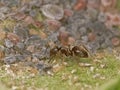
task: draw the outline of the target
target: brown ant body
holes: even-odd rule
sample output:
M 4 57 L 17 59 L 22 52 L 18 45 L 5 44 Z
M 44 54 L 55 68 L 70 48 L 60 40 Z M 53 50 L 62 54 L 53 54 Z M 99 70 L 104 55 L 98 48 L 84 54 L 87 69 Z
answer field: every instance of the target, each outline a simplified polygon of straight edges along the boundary
M 50 50 L 50 56 L 52 57 L 57 55 L 58 54 L 64 55 L 67 56 L 77 56 L 82 58 L 86 58 L 90 56 L 89 53 L 89 52 L 85 46 L 81 45 L 77 46 L 69 46 L 61 47 L 63 46 L 60 47 L 56 46 Z

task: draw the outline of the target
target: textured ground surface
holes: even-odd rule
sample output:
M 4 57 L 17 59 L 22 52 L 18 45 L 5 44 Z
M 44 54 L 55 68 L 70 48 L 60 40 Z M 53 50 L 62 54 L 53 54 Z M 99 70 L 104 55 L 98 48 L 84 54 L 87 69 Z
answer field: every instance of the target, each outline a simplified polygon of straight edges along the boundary
M 76 0 L 55 0 L 54 2 L 51 0 L 0 0 L 0 59 L 1 57 L 0 64 L 0 76 L 1 86 L 3 86 L 3 90 L 7 90 L 6 87 L 11 90 L 57 90 L 55 89 L 62 90 L 91 90 L 95 89 L 99 87 L 106 82 L 112 79 L 119 77 L 120 71 L 119 72 L 120 56 L 120 47 L 119 49 L 120 41 L 120 32 L 119 28 L 120 24 L 120 17 L 118 11 L 115 10 L 114 3 L 107 6 L 103 6 L 98 4 L 100 0 L 92 0 L 93 2 L 90 1 L 88 5 L 84 1 L 86 0 L 79 0 L 78 5 Z M 87 47 L 83 49 L 78 49 L 79 44 Z M 93 56 L 88 58 L 84 52 Z M 119 3 L 117 3 L 118 10 L 120 8 Z M 93 5 L 94 1 L 97 3 Z M 86 58 L 80 58 L 84 56 Z M 82 4 L 82 6 L 79 5 Z

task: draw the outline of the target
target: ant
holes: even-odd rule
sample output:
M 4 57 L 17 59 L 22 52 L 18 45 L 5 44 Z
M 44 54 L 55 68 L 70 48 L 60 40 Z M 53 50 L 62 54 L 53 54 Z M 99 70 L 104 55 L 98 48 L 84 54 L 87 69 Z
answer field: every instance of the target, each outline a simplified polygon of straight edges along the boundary
M 82 58 L 86 58 L 90 56 L 88 49 L 83 45 L 79 45 L 77 46 L 63 46 L 65 47 L 60 46 L 56 46 L 50 50 L 50 57 L 57 56 L 55 55 L 59 54 L 67 56 L 77 56 Z

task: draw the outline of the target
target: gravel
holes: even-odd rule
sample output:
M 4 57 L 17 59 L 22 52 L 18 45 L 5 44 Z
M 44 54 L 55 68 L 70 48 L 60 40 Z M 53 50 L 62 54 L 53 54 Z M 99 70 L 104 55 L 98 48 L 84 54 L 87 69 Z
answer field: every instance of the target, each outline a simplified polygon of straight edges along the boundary
M 7 64 L 11 64 L 17 62 L 23 61 L 27 62 L 27 60 L 37 60 L 36 65 L 37 63 L 37 68 L 44 71 L 49 68 L 43 63 L 40 63 L 37 61 L 46 60 L 46 58 L 50 58 L 50 51 L 51 47 L 56 46 L 62 45 L 63 47 L 70 44 L 68 44 L 70 39 L 75 42 L 71 44 L 74 45 L 78 45 L 82 43 L 91 53 L 95 53 L 100 50 L 109 48 L 113 48 L 119 46 L 120 44 L 120 32 L 117 27 L 119 26 L 115 25 L 108 28 L 106 25 L 106 20 L 108 19 L 105 13 L 99 9 L 100 3 L 99 5 L 100 0 L 85 0 L 89 2 L 88 3 L 84 9 L 76 10 L 73 9 L 77 2 L 77 0 L 53 0 L 55 1 L 49 0 L 31 0 L 28 2 L 24 2 L 21 0 L 0 0 L 0 1 L 3 5 L 4 6 L 0 6 L 0 20 L 2 21 L 11 19 L 16 22 L 12 29 L 10 28 L 4 27 L 8 31 L 2 30 L 7 33 L 7 34 L 12 33 L 13 37 L 8 38 L 4 37 L 6 38 L 1 42 L 4 42 L 0 45 L 5 48 L 4 50 L 5 54 L 4 61 Z M 43 31 L 46 36 L 47 37 L 41 38 L 42 36 L 38 33 Z M 40 27 L 34 26 L 37 24 L 34 22 L 40 22 L 39 24 L 43 23 Z M 18 41 L 13 40 L 15 39 L 14 35 L 19 37 Z M 35 29 L 34 33 L 30 33 L 30 29 Z M 15 17 L 16 13 L 18 16 L 16 21 Z M 7 15 L 9 12 L 9 17 L 9 19 Z M 40 17 L 38 13 L 42 15 Z M 39 21 L 39 18 L 43 19 Z M 15 7 L 15 9 L 12 8 Z

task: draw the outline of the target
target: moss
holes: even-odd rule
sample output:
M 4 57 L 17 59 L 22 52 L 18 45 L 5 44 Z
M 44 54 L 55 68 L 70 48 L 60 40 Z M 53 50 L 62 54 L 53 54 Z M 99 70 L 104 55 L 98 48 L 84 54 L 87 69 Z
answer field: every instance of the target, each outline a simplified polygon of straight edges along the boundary
M 10 19 L 7 19 L 1 22 L 0 23 L 0 28 L 3 29 L 7 30 L 8 28 L 11 32 L 12 31 L 14 26 L 15 26 L 16 22 L 14 20 Z
M 100 68 L 100 65 L 95 64 L 92 60 L 88 59 L 81 59 L 81 60 L 76 62 L 74 58 L 67 58 L 65 59 L 68 64 L 69 65 L 63 68 L 63 69 L 58 72 L 55 73 L 54 76 L 50 76 L 46 75 L 45 76 L 37 75 L 35 77 L 31 78 L 24 78 L 26 79 L 19 78 L 13 79 L 9 76 L 4 76 L 4 78 L 1 78 L 0 76 L 0 79 L 4 84 L 9 85 L 9 82 L 15 82 L 11 85 L 14 85 L 21 86 L 21 84 L 24 80 L 24 86 L 26 87 L 30 87 L 32 86 L 36 88 L 41 88 L 45 89 L 48 88 L 48 90 L 79 90 L 80 88 L 84 88 L 86 90 L 93 90 L 95 89 L 97 84 L 100 85 L 101 85 L 106 82 L 110 80 L 113 78 L 119 77 L 118 73 L 120 64 L 120 61 L 114 59 L 114 57 L 110 56 L 105 57 L 107 58 L 101 59 L 102 64 L 106 64 L 106 67 L 104 68 Z M 78 63 L 83 62 L 87 63 L 91 63 L 92 65 L 95 69 L 93 72 L 90 71 L 90 67 L 80 67 Z M 98 77 L 99 78 L 93 78 L 94 75 L 99 73 L 102 77 L 103 76 L 106 78 L 103 80 Z M 62 77 L 65 73 L 67 75 L 66 80 L 63 80 Z M 73 79 L 74 77 L 78 77 L 77 83 L 76 81 L 74 84 Z M 76 72 L 72 74 L 71 72 L 74 68 L 76 71 Z M 0 74 L 1 75 L 5 74 L 5 71 L 1 71 Z M 24 74 L 24 76 L 27 76 L 29 74 Z M 120 89 L 116 89 L 114 90 L 118 90 Z M 110 90 L 112 90 L 111 88 Z
M 120 0 L 117 0 L 117 7 L 119 11 L 120 9 Z
M 118 79 L 109 80 L 111 81 L 107 82 L 103 85 L 101 87 L 99 90 L 120 90 L 120 84 L 119 86 L 120 82 L 120 78 L 116 78 Z

